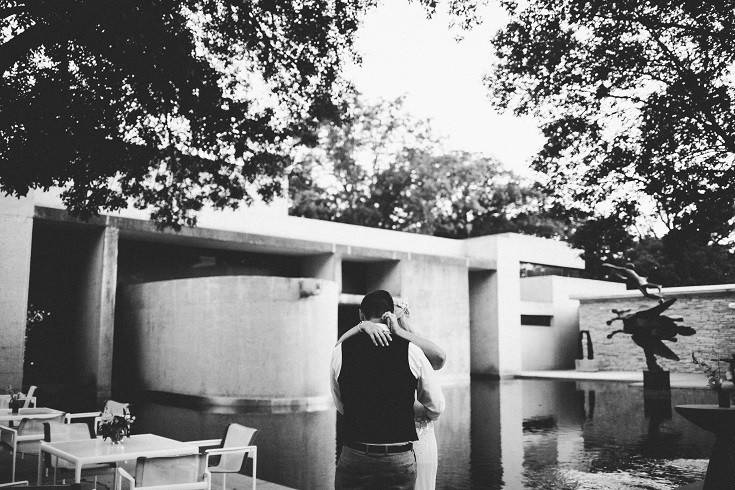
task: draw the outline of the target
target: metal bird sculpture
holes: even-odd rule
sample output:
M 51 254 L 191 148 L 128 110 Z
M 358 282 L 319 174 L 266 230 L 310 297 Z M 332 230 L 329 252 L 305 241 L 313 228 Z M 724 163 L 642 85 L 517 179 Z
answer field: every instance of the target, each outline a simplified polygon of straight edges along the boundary
M 679 357 L 664 344 L 662 340 L 677 342 L 676 334 L 687 336 L 693 335 L 696 331 L 692 328 L 676 324 L 683 318 L 672 318 L 661 314 L 675 302 L 677 298 L 672 298 L 661 303 L 652 308 L 628 314 L 629 310 L 612 310 L 618 316 L 606 322 L 609 325 L 618 320 L 623 321 L 623 329 L 614 331 L 607 335 L 608 340 L 618 333 L 624 333 L 632 335 L 632 340 L 644 350 L 648 371 L 663 371 L 656 361 L 656 356 L 678 361 Z
M 626 280 L 626 283 L 640 290 L 645 297 L 656 300 L 662 303 L 664 299 L 661 293 L 663 289 L 661 285 L 648 282 L 647 278 L 639 275 L 634 269 L 634 264 L 628 262 L 625 267 L 618 266 L 608 263 L 601 263 L 602 266 L 613 270 L 613 273 L 620 278 Z M 657 289 L 658 294 L 649 292 L 649 289 Z

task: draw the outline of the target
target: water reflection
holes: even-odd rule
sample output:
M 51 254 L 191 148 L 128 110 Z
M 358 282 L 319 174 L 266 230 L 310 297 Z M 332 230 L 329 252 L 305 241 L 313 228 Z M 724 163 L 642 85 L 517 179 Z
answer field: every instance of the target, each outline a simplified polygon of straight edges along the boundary
M 141 433 L 150 432 L 184 441 L 222 437 L 228 424 L 234 422 L 259 429 L 255 443 L 258 447 L 258 477 L 290 487 L 302 489 L 322 489 L 333 487 L 335 439 L 335 411 L 276 413 L 234 413 L 230 411 L 197 410 L 186 408 L 167 406 L 156 403 L 136 403 L 135 408 L 137 417 L 135 431 Z
M 583 488 L 587 489 L 642 488 L 671 488 L 703 478 L 713 441 L 709 434 L 698 429 L 671 411 L 672 405 L 690 403 L 715 403 L 714 394 L 705 390 L 675 389 L 661 397 L 644 397 L 643 390 L 624 383 L 567 382 L 543 380 L 511 380 L 507 381 L 474 381 L 470 384 L 445 387 L 447 411 L 436 426 L 440 457 L 437 488 L 456 489 Z M 259 476 L 282 485 L 303 489 L 331 488 L 333 484 L 336 429 L 336 417 L 334 411 L 285 413 L 231 413 L 166 406 L 154 403 L 137 403 L 137 432 L 152 432 L 182 440 L 205 439 L 222 435 L 228 423 L 235 422 L 259 428 Z

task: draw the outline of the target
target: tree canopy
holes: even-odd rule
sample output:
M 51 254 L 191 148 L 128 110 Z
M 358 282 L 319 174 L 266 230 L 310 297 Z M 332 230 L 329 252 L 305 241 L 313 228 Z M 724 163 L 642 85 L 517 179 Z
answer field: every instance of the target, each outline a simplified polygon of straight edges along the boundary
M 375 5 L 375 0 L 309 0 L 300 2 L 207 0 L 162 0 L 157 2 L 134 0 L 5 0 L 0 2 L 0 163 L 0 190 L 22 196 L 31 188 L 64 187 L 62 198 L 71 212 L 83 216 L 127 206 L 129 198 L 140 208 L 150 207 L 157 222 L 175 226 L 195 223 L 195 212 L 207 203 L 215 207 L 236 207 L 258 195 L 267 199 L 279 192 L 292 144 L 313 142 L 312 131 L 319 120 L 339 118 L 338 104 L 346 85 L 339 77 L 343 61 L 354 54 L 351 45 L 363 11 Z M 474 15 L 473 2 L 450 2 L 453 14 L 470 22 Z M 417 0 L 431 15 L 437 1 Z
M 536 169 L 548 175 L 550 187 L 569 204 L 581 204 L 589 210 L 603 202 L 616 208 L 636 215 L 641 194 L 650 196 L 667 227 L 698 243 L 719 242 L 730 236 L 735 224 L 735 114 L 733 110 L 735 45 L 735 2 L 694 2 L 567 0 L 531 0 L 522 8 L 513 1 L 503 1 L 511 20 L 493 41 L 499 62 L 487 80 L 497 106 L 540 118 L 547 142 L 533 163 Z
M 564 226 L 545 211 L 545 198 L 540 190 L 509 172 L 495 158 L 461 151 L 445 151 L 428 123 L 411 117 L 402 109 L 402 99 L 368 105 L 356 97 L 351 100 L 347 114 L 341 124 L 326 124 L 320 134 L 320 145 L 300 157 L 290 176 L 289 189 L 292 204 L 291 213 L 295 215 L 389 229 L 416 232 L 456 238 L 511 231 L 520 231 L 547 236 L 561 236 Z

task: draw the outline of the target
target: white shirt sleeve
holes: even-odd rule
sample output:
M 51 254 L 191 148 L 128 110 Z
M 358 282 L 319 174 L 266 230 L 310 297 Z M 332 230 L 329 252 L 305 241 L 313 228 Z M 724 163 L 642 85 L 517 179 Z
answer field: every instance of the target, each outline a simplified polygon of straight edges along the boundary
M 342 359 L 342 355 L 341 344 L 338 344 L 333 350 L 330 368 L 330 376 L 331 390 L 334 403 L 339 413 L 344 414 L 344 409 L 341 398 L 341 394 L 338 379 L 341 371 Z
M 411 371 L 417 379 L 417 400 L 427 409 L 427 416 L 431 419 L 437 419 L 444 410 L 445 406 L 445 399 L 436 375 L 428 359 L 421 349 L 413 343 L 409 343 L 408 356 Z

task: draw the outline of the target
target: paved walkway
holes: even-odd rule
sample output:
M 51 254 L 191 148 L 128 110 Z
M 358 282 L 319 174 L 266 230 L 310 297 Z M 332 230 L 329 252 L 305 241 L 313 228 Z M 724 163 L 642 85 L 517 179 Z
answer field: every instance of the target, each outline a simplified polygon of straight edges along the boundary
M 26 454 L 23 458 L 19 458 L 17 480 L 28 480 L 35 484 L 36 479 L 37 459 L 34 455 Z M 252 478 L 248 476 L 239 474 L 228 474 L 226 480 L 227 485 L 226 490 L 252 490 Z M 0 482 L 5 482 L 10 480 L 10 473 L 9 469 L 11 464 L 10 455 L 5 449 L 0 449 Z M 289 487 L 259 479 L 257 479 L 257 490 L 294 490 Z M 98 482 L 97 489 L 108 489 L 112 488 L 112 473 L 101 477 Z M 222 490 L 222 476 L 218 474 L 212 474 L 212 490 Z M 84 484 L 82 488 L 87 488 Z
M 538 371 L 523 371 L 514 377 L 519 378 L 552 379 L 583 381 L 608 381 L 629 382 L 635 386 L 642 386 L 643 378 L 642 371 L 600 371 L 592 372 L 569 370 L 540 370 Z M 670 378 L 671 388 L 696 388 L 707 389 L 705 374 L 693 373 L 671 373 Z
M 226 480 L 226 490 L 252 490 L 252 478 L 248 476 L 239 474 L 228 474 Z M 257 479 L 257 490 L 294 490 L 288 487 L 259 479 Z M 212 477 L 212 490 L 223 490 L 222 479 L 221 475 L 215 474 Z

